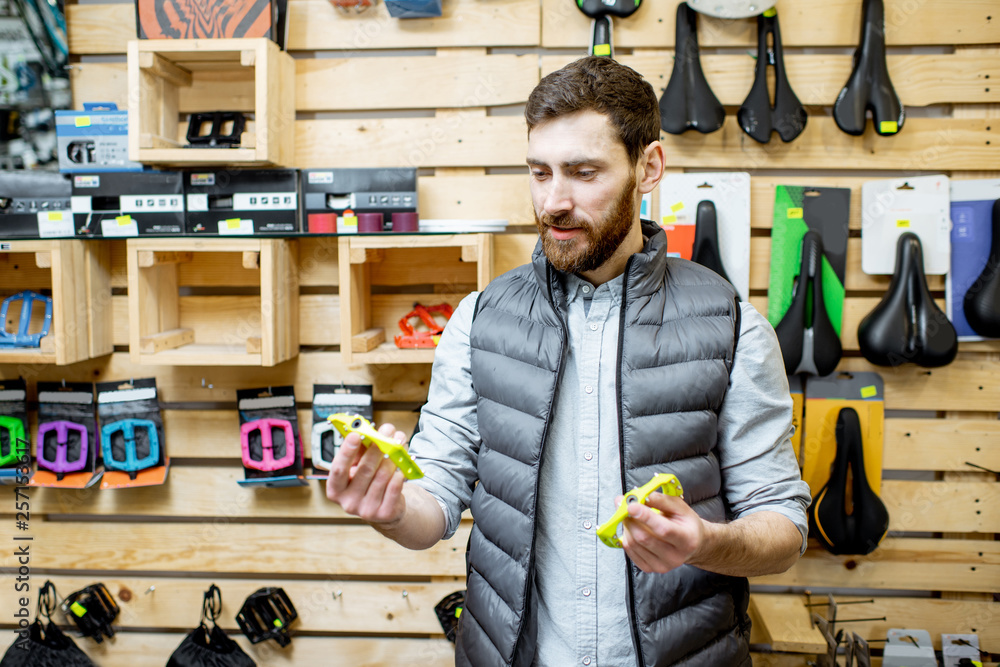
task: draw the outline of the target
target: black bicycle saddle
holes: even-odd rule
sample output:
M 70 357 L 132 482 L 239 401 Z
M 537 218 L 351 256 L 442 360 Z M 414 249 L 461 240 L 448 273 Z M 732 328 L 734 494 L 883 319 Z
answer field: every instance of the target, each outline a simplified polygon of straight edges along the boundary
M 777 14 L 772 12 L 770 16 L 758 15 L 758 47 L 754 82 L 746 99 L 737 114 L 738 122 L 745 133 L 760 143 L 766 143 L 770 140 L 772 132 L 777 132 L 782 141 L 789 142 L 798 136 L 804 129 L 807 119 L 806 111 L 793 91 L 786 76 Z M 768 65 L 774 68 L 774 103 L 772 107 L 767 78 Z M 768 34 L 772 39 L 772 46 L 768 48 Z
M 678 5 L 676 19 L 675 58 L 671 77 L 659 103 L 662 129 L 667 133 L 680 134 L 691 128 L 706 134 L 721 128 L 725 118 L 725 110 L 709 86 L 700 63 L 697 35 L 697 13 L 683 2 Z
M 923 268 L 922 247 L 918 236 L 907 231 L 898 238 L 895 270 L 888 289 L 880 302 L 861 322 L 858 329 L 858 343 L 863 356 L 874 365 L 895 366 L 909 362 L 925 367 L 938 367 L 950 363 L 956 356 L 958 349 L 957 335 L 953 326 L 931 297 Z
M 829 479 L 816 496 L 808 510 L 810 531 L 828 551 L 838 555 L 871 553 L 885 537 L 889 523 L 889 515 L 884 504 L 868 483 L 864 462 L 864 450 L 859 417 L 854 408 L 842 408 L 838 415 L 835 432 L 836 452 Z M 849 470 L 851 475 L 851 510 L 847 509 L 848 479 Z
M 717 225 L 717 213 L 713 201 L 700 201 L 697 207 L 695 233 L 692 256 L 693 261 L 710 269 L 729 282 L 732 283 L 725 271 L 721 257 Z
M 823 298 L 822 283 L 822 265 L 823 249 L 821 236 L 818 232 L 810 230 L 802 238 L 800 271 L 794 287 L 792 302 L 788 310 L 775 329 L 788 375 L 807 373 L 822 376 L 832 373 L 841 359 L 842 349 L 839 337 L 829 318 Z M 811 309 L 807 308 L 807 301 L 811 301 Z
M 588 51 L 589 55 L 605 56 L 613 58 L 612 22 L 611 17 L 627 18 L 633 14 L 639 7 L 642 0 L 576 0 L 578 8 L 587 16 L 592 19 L 590 47 Z
M 902 129 L 905 115 L 903 106 L 891 83 L 886 62 L 885 19 L 883 0 L 863 0 L 863 10 L 860 46 L 855 50 L 853 71 L 834 104 L 833 117 L 839 128 L 850 135 L 862 135 L 866 125 L 866 110 L 871 110 L 875 131 L 881 135 L 893 135 Z
M 1000 338 L 1000 198 L 994 202 L 992 209 L 992 237 L 991 248 L 986 265 L 980 275 L 966 293 L 963 302 L 964 313 L 969 324 L 976 333 L 985 337 Z

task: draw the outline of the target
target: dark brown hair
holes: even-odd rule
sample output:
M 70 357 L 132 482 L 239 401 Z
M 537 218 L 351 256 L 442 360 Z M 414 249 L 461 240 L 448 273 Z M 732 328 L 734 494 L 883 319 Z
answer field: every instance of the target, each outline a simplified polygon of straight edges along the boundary
M 608 117 L 624 147 L 631 162 L 635 164 L 649 144 L 659 139 L 660 120 L 657 100 L 652 86 L 635 71 L 607 57 L 589 56 L 576 61 L 544 77 L 530 94 L 524 111 L 529 134 L 534 127 L 547 121 L 580 111 L 593 110 Z

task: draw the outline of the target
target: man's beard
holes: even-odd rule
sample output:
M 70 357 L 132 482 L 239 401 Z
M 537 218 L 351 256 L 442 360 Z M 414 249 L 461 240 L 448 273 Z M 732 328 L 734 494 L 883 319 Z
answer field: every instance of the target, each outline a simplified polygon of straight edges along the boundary
M 558 270 L 571 273 L 581 273 L 595 270 L 609 260 L 625 239 L 632 227 L 635 210 L 634 198 L 636 183 L 635 176 L 631 175 L 627 184 L 622 190 L 607 215 L 595 224 L 575 219 L 568 214 L 539 217 L 536 211 L 535 219 L 542 243 L 544 253 L 553 266 Z M 581 233 L 568 240 L 557 240 L 551 236 L 548 226 L 581 229 Z

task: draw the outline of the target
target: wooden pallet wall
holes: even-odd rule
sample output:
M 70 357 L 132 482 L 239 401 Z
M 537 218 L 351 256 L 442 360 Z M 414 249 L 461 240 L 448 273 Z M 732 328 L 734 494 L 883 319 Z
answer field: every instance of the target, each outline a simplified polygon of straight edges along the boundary
M 869 557 L 835 557 L 814 545 L 790 572 L 755 580 L 755 644 L 779 653 L 758 656 L 758 665 L 799 665 L 823 647 L 802 606 L 802 590 L 878 593 L 863 615 L 887 618 L 851 627 L 869 639 L 883 636 L 888 627 L 925 627 L 938 639 L 941 632 L 977 632 L 984 648 L 1000 654 L 1000 626 L 994 594 L 1000 590 L 1000 489 L 996 478 L 965 463 L 1000 471 L 1000 342 L 962 343 L 958 360 L 942 369 L 873 368 L 858 353 L 856 327 L 888 284 L 888 277 L 866 276 L 860 270 L 861 184 L 869 179 L 945 172 L 955 179 L 1000 175 L 1000 9 L 994 0 L 885 0 L 890 73 L 910 116 L 896 137 L 849 137 L 834 126 L 829 109 L 848 74 L 860 24 L 860 0 L 778 0 L 789 79 L 811 114 L 804 134 L 791 143 L 758 144 L 739 131 L 733 116 L 751 84 L 756 35 L 753 21 L 700 20 L 699 34 L 706 77 L 730 114 L 721 132 L 663 137 L 671 170 L 744 170 L 752 172 L 751 302 L 766 313 L 774 189 L 779 184 L 849 187 L 852 199 L 841 371 L 880 371 L 885 381 L 887 410 L 883 496 L 891 515 L 890 537 Z M 302 239 L 299 248 L 301 353 L 275 368 L 138 366 L 129 361 L 125 243 L 105 240 L 111 251 L 115 354 L 70 366 L 0 365 L 0 378 L 25 376 L 32 391 L 41 380 L 101 381 L 156 376 L 160 390 L 172 467 L 166 486 L 125 491 L 32 491 L 33 582 L 51 577 L 63 594 L 100 579 L 121 604 L 120 635 L 101 646 L 79 642 L 103 666 L 161 664 L 198 619 L 201 592 L 214 580 L 223 590 L 227 630 L 244 596 L 262 585 L 282 585 L 302 615 L 291 648 L 241 643 L 263 665 L 322 664 L 367 665 L 450 665 L 453 655 L 433 613 L 434 603 L 463 585 L 466 523 L 454 539 L 423 552 L 409 552 L 388 542 L 326 501 L 319 481 L 301 489 L 242 489 L 234 395 L 238 388 L 293 384 L 306 421 L 313 383 L 373 383 L 377 417 L 411 431 L 431 375 L 428 365 L 344 365 L 340 358 L 337 239 Z M 340 14 L 325 0 L 290 0 L 289 50 L 296 57 L 296 167 L 418 166 L 422 218 L 506 218 L 513 225 L 531 225 L 532 215 L 523 169 L 526 139 L 519 108 L 540 77 L 584 53 L 589 23 L 568 0 L 445 0 L 441 19 L 391 20 L 382 4 L 361 15 Z M 68 4 L 74 104 L 93 100 L 127 102 L 124 45 L 136 33 L 133 7 L 128 4 Z M 233 254 L 200 255 L 180 268 L 181 322 L 206 340 L 226 337 L 233 325 L 253 318 L 255 276 Z M 616 55 L 662 90 L 671 72 L 676 0 L 646 0 L 632 18 L 615 23 Z M 463 270 L 442 276 L 431 256 L 401 267 L 386 260 L 373 269 L 372 283 L 450 294 L 476 280 Z M 181 111 L 252 108 L 252 83 L 222 76 L 208 88 L 192 88 L 180 96 Z M 29 263 L 11 263 L 0 253 L 0 294 L 44 286 L 49 274 Z M 495 274 L 525 261 L 534 243 L 533 234 L 513 233 L 494 237 Z M 397 298 L 374 298 L 374 320 L 391 331 L 404 305 Z M 10 557 L 0 558 L 0 609 L 14 608 Z M 943 303 L 944 279 L 931 277 L 931 291 Z M 13 503 L 0 505 L 0 520 L 13 525 Z

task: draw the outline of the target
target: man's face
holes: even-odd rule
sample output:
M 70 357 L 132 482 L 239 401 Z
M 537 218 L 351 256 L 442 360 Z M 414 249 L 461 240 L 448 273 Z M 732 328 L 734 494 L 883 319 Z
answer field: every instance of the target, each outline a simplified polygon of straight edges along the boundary
M 606 117 L 594 111 L 583 111 L 546 122 L 532 129 L 529 136 L 527 160 L 530 172 L 530 186 L 537 225 L 546 257 L 558 270 L 581 273 L 592 271 L 608 261 L 626 238 L 635 221 L 636 178 L 623 145 Z

